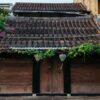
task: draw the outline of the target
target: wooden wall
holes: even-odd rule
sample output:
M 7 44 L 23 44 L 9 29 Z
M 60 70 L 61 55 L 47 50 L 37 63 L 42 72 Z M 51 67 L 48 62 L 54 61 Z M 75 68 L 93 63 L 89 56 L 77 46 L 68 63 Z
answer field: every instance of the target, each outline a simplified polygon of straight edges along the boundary
M 5 60 L 0 60 L 0 94 L 3 93 L 9 94 L 10 93 L 30 93 L 34 92 L 32 89 L 32 81 L 34 82 L 33 78 L 32 77 L 36 75 L 31 71 L 34 70 L 32 67 L 34 68 L 33 65 L 32 60 L 23 58 L 24 59 L 14 59 L 10 58 Z M 92 59 L 90 62 L 86 63 L 81 63 L 81 61 L 79 58 L 77 61 L 77 58 L 74 64 L 74 60 L 71 65 L 71 84 L 70 82 L 71 87 L 71 93 L 81 94 L 79 93 L 86 94 L 96 94 L 100 93 L 100 57 L 96 59 Z M 66 78 L 63 77 L 70 77 L 67 75 L 69 74 L 66 70 L 66 72 L 64 72 L 64 70 L 59 68 L 61 68 L 61 62 L 60 60 L 56 58 L 51 58 L 53 59 L 48 59 L 41 62 L 40 67 L 40 79 L 36 77 L 35 76 L 36 80 L 40 80 L 40 87 L 39 86 L 36 88 L 40 88 L 40 94 L 41 93 L 49 93 L 53 94 L 56 93 L 63 94 L 65 85 L 64 82 Z M 50 69 L 50 64 L 53 67 L 51 68 Z M 69 65 L 66 65 L 67 69 Z M 70 88 L 70 87 L 65 86 L 68 88 L 66 89 Z M 91 58 L 95 58 L 97 57 L 93 57 Z M 70 80 L 66 80 L 67 82 Z M 65 75 L 64 74 L 64 73 L 67 74 Z M 68 85 L 67 83 L 66 85 Z M 97 62 L 94 62 L 95 61 Z M 37 71 L 36 72 L 37 74 Z
M 0 60 L 0 93 L 32 93 L 32 60 L 30 59 L 22 59 L 18 58 L 20 59 L 10 59 Z
M 84 64 L 80 63 L 81 64 L 76 63 L 76 64 L 74 63 L 72 64 L 71 69 L 71 83 L 72 81 L 71 85 L 71 89 L 72 93 L 74 93 L 81 94 L 79 93 L 84 94 L 99 94 L 100 92 L 100 63 L 92 63 L 92 62 L 88 64 Z

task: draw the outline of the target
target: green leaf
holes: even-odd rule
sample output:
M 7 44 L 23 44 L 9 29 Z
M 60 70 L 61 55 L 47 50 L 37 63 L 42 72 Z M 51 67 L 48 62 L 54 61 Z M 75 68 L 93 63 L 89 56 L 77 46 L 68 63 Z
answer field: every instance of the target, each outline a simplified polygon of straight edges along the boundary
M 49 58 L 55 55 L 55 51 L 51 49 L 49 49 L 45 51 L 44 54 L 44 58 L 48 58 L 47 57 Z
M 75 47 L 70 49 L 69 50 L 67 56 L 72 59 L 76 57 L 78 54 L 77 47 Z
M 94 49 L 94 47 L 92 43 L 83 43 L 85 44 L 81 44 L 78 48 L 78 52 L 81 54 L 83 54 L 88 55 L 92 53 Z

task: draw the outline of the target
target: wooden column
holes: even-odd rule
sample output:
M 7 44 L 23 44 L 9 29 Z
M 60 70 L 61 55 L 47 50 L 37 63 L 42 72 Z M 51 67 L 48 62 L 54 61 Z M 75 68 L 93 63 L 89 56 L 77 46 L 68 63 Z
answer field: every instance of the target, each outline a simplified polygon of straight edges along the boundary
M 32 92 L 33 94 L 40 93 L 40 63 L 42 62 L 36 62 L 34 59 L 33 61 L 33 66 L 34 64 L 33 71 L 33 87 Z

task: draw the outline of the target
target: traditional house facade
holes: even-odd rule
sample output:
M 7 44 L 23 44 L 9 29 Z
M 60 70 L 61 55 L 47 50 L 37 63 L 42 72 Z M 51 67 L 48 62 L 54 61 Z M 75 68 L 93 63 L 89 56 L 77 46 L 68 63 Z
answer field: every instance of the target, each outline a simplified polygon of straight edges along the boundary
M 62 4 L 40 4 L 17 3 L 13 8 L 13 12 L 16 16 L 13 18 L 8 18 L 6 22 L 7 27 L 6 28 L 6 34 L 0 34 L 0 91 L 0 95 L 34 95 L 32 94 L 41 95 L 95 95 L 100 94 L 100 78 L 99 80 L 100 74 L 100 55 L 95 53 L 90 56 L 85 55 L 86 57 L 79 55 L 73 59 L 70 58 L 66 55 L 71 48 L 72 52 L 74 49 L 74 57 L 78 50 L 76 47 L 84 43 L 91 43 L 95 45 L 100 43 L 100 30 L 95 18 L 95 17 L 90 14 L 82 4 L 63 4 L 65 7 L 63 8 Z M 61 12 L 65 13 L 63 17 L 61 17 Z M 68 53 L 72 56 L 73 52 Z M 34 16 L 37 12 L 39 15 Z M 81 46 L 80 50 L 85 47 Z M 44 14 L 49 13 L 48 16 Z M 49 17 L 50 13 L 52 15 Z M 60 16 L 57 15 L 60 14 Z M 63 57 L 63 59 L 60 58 Z

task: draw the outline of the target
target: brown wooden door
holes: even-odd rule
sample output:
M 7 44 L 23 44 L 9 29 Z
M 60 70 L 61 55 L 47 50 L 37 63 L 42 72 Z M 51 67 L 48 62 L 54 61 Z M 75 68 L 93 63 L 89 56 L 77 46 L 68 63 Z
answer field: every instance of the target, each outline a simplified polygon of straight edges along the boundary
M 63 74 L 63 70 L 60 69 L 61 63 L 59 60 L 60 59 L 53 59 L 52 61 L 49 59 L 50 60 L 46 60 L 42 62 L 40 69 L 40 93 L 64 93 L 64 89 Z M 50 64 L 54 65 L 53 66 L 52 68 L 49 68 Z
M 30 59 L 7 59 L 3 60 L 0 60 L 0 93 L 32 93 L 32 60 Z

